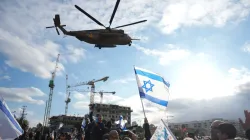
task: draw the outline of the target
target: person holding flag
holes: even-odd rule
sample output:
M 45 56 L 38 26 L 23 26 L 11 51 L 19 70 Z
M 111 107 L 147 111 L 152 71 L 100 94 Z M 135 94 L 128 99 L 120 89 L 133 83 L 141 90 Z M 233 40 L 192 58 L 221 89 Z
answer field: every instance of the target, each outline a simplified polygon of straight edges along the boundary
M 126 126 L 127 120 L 124 120 L 122 115 L 121 114 L 119 120 L 115 122 L 118 126 L 119 124 L 119 127 L 122 131 L 126 130 Z
M 150 140 L 151 136 L 150 128 L 147 118 L 145 118 L 144 121 L 143 128 L 145 132 L 144 137 L 145 135 L 146 140 Z

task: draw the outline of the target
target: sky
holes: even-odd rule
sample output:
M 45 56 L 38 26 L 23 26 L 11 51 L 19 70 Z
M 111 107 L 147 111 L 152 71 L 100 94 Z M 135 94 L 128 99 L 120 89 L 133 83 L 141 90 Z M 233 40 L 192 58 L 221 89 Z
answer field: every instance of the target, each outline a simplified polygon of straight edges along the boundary
M 241 0 L 237 1 L 229 0 L 170 0 L 166 1 L 156 0 L 121 0 L 112 25 L 113 27 L 141 20 L 147 19 L 147 22 L 122 28 L 133 38 L 140 38 L 140 41 L 133 41 L 132 46 L 119 46 L 109 49 L 99 49 L 90 44 L 77 40 L 76 38 L 62 35 L 58 36 L 55 29 L 45 29 L 45 27 L 53 25 L 54 14 L 60 14 L 61 23 L 66 25 L 65 30 L 79 30 L 98 29 L 102 28 L 80 12 L 74 7 L 75 3 L 107 26 L 116 1 L 114 0 L 96 0 L 90 1 L 84 0 L 45 0 L 41 1 L 23 0 L 3 0 L 0 5 L 0 94 L 6 101 L 10 109 L 20 115 L 20 109 L 23 105 L 27 105 L 27 115 L 32 127 L 43 120 L 45 103 L 48 99 L 49 89 L 48 85 L 51 77 L 51 73 L 55 68 L 55 63 L 58 53 L 61 54 L 56 76 L 51 112 L 51 116 L 65 113 L 66 84 L 65 75 L 68 74 L 68 83 L 72 85 L 107 76 L 111 77 L 105 82 L 96 83 L 96 91 L 116 91 L 115 95 L 105 94 L 102 102 L 130 106 L 133 110 L 132 117 L 133 121 L 141 121 L 143 117 L 142 109 L 134 73 L 133 66 L 141 67 L 162 75 L 170 84 L 170 96 L 167 112 L 163 113 L 164 117 L 172 115 L 171 122 L 179 122 L 208 119 L 221 117 L 227 119 L 236 119 L 243 116 L 243 109 L 250 109 L 250 41 L 249 28 L 250 0 Z M 72 92 L 68 115 L 83 115 L 88 112 L 89 92 Z M 154 123 L 160 120 L 159 115 L 155 115 L 158 111 L 149 104 L 145 103 L 146 114 L 150 122 Z M 101 102 L 98 93 L 95 97 L 95 102 Z M 87 86 L 81 86 L 77 89 L 88 90 Z

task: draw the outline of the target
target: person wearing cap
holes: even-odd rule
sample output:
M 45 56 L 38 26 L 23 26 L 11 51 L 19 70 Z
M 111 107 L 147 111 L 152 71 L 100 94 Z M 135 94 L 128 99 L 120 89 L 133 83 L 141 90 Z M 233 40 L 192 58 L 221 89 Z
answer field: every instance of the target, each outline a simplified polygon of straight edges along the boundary
M 219 140 L 217 133 L 219 132 L 219 129 L 218 128 L 220 124 L 224 123 L 224 122 L 220 120 L 216 120 L 212 122 L 211 127 L 211 133 L 210 131 L 211 136 L 211 140 Z
M 219 140 L 225 140 L 234 139 L 236 137 L 237 131 L 235 127 L 233 127 L 235 126 L 229 123 L 223 123 L 219 125 L 218 128 L 219 132 L 217 133 Z

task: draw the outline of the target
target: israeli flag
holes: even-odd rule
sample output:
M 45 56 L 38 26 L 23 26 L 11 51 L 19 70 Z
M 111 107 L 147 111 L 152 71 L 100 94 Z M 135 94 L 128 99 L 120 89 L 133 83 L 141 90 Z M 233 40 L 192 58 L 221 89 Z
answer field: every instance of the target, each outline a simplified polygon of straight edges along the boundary
M 167 107 L 168 103 L 169 94 L 169 90 L 170 84 L 164 80 L 164 78 L 157 74 L 147 70 L 140 68 L 136 67 L 134 68 L 135 72 L 136 78 L 139 91 L 140 97 L 148 100 L 152 102 L 161 106 Z
M 124 120 L 122 115 L 121 114 L 119 120 L 115 122 L 115 123 L 119 125 L 120 129 L 124 131 L 126 130 L 126 126 L 127 120 Z
M 82 122 L 81 128 L 84 129 L 86 125 L 86 122 L 84 118 Z
M 18 137 L 23 134 L 23 130 L 22 129 L 16 120 L 13 115 L 10 111 L 7 105 L 3 99 L 1 97 L 0 102 L 0 135 L 1 139 L 8 140 L 12 140 Z
M 150 140 L 177 140 L 176 138 L 168 127 L 164 122 L 162 119 L 161 122 L 159 126 L 158 126 Z

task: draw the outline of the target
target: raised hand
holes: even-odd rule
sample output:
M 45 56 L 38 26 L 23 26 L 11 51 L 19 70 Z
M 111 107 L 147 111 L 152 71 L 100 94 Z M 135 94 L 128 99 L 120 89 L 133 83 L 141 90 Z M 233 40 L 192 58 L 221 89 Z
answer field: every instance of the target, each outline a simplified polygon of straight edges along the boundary
M 239 120 L 239 121 L 244 130 L 250 129 L 250 112 L 248 110 L 244 110 L 245 117 L 245 121 L 244 123 L 240 117 Z

